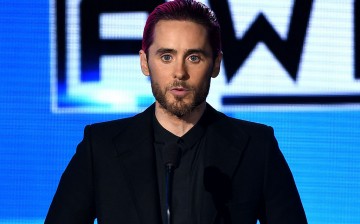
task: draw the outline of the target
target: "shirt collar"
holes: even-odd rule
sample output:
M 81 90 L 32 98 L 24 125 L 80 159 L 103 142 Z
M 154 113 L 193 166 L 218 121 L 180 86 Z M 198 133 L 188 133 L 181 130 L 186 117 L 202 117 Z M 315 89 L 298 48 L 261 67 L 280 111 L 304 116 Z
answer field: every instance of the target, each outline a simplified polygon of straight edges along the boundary
M 207 111 L 206 109 L 204 113 L 198 122 L 186 133 L 181 137 L 179 137 L 173 134 L 167 130 L 163 127 L 161 125 L 156 118 L 155 113 L 153 116 L 154 138 L 156 144 L 157 143 L 164 145 L 167 143 L 176 142 L 180 145 L 181 145 L 183 150 L 187 150 L 192 148 L 195 143 L 199 141 L 204 134 L 206 129 L 207 122 L 206 121 L 206 117 Z

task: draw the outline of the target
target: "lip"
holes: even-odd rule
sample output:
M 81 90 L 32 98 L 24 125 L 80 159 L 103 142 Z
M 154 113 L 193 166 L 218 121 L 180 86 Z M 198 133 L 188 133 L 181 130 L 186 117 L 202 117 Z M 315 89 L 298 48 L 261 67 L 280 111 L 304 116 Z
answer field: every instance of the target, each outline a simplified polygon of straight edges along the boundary
M 186 96 L 184 95 L 188 94 L 189 90 L 185 88 L 181 87 L 174 87 L 170 89 L 170 93 L 171 93 L 176 96 L 181 97 Z

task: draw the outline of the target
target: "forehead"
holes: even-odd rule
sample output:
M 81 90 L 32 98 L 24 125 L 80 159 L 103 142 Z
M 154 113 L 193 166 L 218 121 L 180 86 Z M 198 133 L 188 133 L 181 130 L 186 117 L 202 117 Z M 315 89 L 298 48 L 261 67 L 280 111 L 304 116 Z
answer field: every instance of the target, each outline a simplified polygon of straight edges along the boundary
M 160 20 L 155 26 L 153 36 L 153 41 L 152 45 L 156 48 L 163 47 L 167 48 L 180 49 L 178 50 L 185 49 L 200 48 L 205 50 L 210 47 L 207 29 L 203 25 L 193 22 L 189 21 L 167 20 Z

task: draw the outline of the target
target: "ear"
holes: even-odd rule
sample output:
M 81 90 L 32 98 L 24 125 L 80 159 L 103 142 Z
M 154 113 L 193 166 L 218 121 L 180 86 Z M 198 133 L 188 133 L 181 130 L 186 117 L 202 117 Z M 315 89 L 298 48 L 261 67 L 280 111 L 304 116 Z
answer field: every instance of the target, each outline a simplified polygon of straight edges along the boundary
M 212 74 L 211 76 L 212 78 L 216 78 L 218 75 L 220 71 L 221 63 L 223 55 L 223 53 L 221 52 L 219 52 L 214 62 Z
M 149 68 L 147 60 L 147 56 L 145 52 L 142 50 L 140 50 L 139 53 L 140 59 L 140 63 L 142 72 L 145 76 L 149 76 L 150 75 Z

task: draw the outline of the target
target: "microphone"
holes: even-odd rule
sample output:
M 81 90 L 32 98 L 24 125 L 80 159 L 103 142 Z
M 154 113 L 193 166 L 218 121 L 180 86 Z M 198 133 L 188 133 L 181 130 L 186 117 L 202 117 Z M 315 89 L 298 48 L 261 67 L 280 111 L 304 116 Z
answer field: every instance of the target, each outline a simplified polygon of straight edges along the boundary
M 179 160 L 179 155 L 180 151 L 179 147 L 177 143 L 173 142 L 165 145 L 163 151 L 163 158 L 164 164 L 166 168 L 171 170 L 172 171 L 176 168 L 177 168 Z
M 165 177 L 166 187 L 166 213 L 167 217 L 165 221 L 165 224 L 170 224 L 172 219 L 171 214 L 171 203 L 172 187 L 173 175 L 174 171 L 177 167 L 179 162 L 179 158 L 180 150 L 176 142 L 173 143 L 170 143 L 164 146 L 163 153 L 163 157 L 166 173 Z

